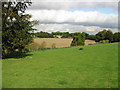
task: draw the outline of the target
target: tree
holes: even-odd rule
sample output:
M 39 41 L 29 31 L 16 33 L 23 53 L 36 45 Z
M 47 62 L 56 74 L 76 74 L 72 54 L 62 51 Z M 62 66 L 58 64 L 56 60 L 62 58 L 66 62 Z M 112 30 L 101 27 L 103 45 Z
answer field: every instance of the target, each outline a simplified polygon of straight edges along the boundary
M 62 35 L 62 32 L 56 31 L 58 32 L 52 32 L 53 35 Z
M 2 2 L 2 24 L 3 22 L 2 29 L 2 40 L 3 38 L 2 42 L 3 52 L 2 50 L 3 54 L 3 55 L 7 53 L 15 52 L 16 49 L 18 49 L 18 51 L 23 51 L 26 46 L 27 45 L 32 42 L 32 36 L 30 32 L 35 30 L 36 29 L 31 28 L 39 22 L 35 21 L 30 21 L 31 15 L 27 14 L 25 14 L 25 10 L 28 9 L 26 8 L 32 4 L 31 2 L 18 2 L 14 0 L 14 2 Z
M 115 34 L 114 32 L 113 38 L 113 42 L 120 42 L 120 32 L 116 32 Z
M 108 30 L 105 35 L 105 40 L 109 40 L 109 42 L 110 44 L 113 40 L 113 35 L 112 31 Z
M 90 34 L 83 32 L 85 35 L 85 39 L 89 39 L 89 35 Z
M 71 44 L 71 46 L 75 46 L 84 45 L 85 43 L 85 34 L 83 33 L 74 33 L 73 40 Z
M 89 35 L 87 39 L 91 40 L 95 40 L 96 38 L 96 36 L 94 35 Z
M 63 32 L 62 34 L 62 38 L 71 38 L 73 36 L 68 32 Z
M 53 38 L 53 35 L 47 32 L 41 32 L 43 31 L 35 33 L 35 36 L 39 38 Z
M 108 30 L 104 30 L 102 31 L 101 31 L 96 34 L 96 38 L 95 41 L 98 42 L 102 41 L 103 40 L 109 40 L 109 42 L 110 44 L 113 40 L 113 35 L 112 31 Z
M 100 42 L 100 41 L 105 39 L 105 37 L 107 30 L 105 30 L 98 32 L 96 35 L 96 40 L 94 41 L 99 42 Z

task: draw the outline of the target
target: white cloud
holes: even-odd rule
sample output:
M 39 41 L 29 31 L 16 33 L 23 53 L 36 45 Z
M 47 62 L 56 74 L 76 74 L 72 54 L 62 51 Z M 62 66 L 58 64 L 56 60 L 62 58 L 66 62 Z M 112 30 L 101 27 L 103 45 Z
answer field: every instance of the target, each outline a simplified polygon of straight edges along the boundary
M 115 27 L 117 28 L 118 19 L 118 15 L 116 14 L 105 14 L 95 11 L 87 11 L 89 12 L 81 11 L 73 11 L 57 10 L 30 10 L 26 12 L 33 15 L 33 18 L 31 19 L 38 20 L 43 23 L 54 23 L 73 24 L 83 25 L 90 26 L 88 25 L 93 26 L 98 26 L 106 28 L 115 28 Z

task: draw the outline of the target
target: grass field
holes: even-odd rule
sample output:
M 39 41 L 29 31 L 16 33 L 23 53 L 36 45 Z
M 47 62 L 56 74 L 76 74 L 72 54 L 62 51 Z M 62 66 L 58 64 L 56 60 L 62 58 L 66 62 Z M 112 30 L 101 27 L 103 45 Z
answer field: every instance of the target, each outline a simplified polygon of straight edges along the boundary
M 118 87 L 118 51 L 118 46 L 117 42 L 112 44 L 105 44 L 89 46 L 85 46 L 84 45 L 83 50 L 79 50 L 80 47 L 65 48 L 48 50 L 39 51 L 27 52 L 28 56 L 27 56 L 23 58 L 14 58 L 3 60 L 3 88 L 113 88 Z

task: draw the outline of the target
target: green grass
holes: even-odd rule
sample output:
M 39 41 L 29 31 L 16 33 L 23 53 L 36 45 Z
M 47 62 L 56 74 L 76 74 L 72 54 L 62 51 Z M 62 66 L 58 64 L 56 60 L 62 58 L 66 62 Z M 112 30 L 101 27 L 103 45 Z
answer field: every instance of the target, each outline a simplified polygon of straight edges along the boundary
M 118 43 L 114 43 L 112 44 L 105 44 L 90 46 L 85 46 L 84 45 L 83 50 L 78 50 L 81 48 L 79 47 L 65 48 L 49 50 L 39 51 L 29 52 L 30 55 L 23 58 L 14 58 L 3 60 L 3 88 L 113 88 L 118 87 Z

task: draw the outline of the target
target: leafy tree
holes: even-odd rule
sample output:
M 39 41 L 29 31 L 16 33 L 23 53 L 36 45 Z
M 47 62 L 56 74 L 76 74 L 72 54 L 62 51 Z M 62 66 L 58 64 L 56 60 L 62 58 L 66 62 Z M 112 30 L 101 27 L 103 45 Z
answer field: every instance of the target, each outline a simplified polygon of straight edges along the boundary
M 85 35 L 85 39 L 89 39 L 89 34 L 85 32 L 83 32 Z
M 61 32 L 57 31 L 59 32 L 52 32 L 52 35 L 61 35 L 62 37 L 60 38 L 72 38 L 72 35 L 68 32 Z
M 73 36 L 68 32 L 63 32 L 62 34 L 62 38 L 71 38 Z
M 2 24 L 3 22 L 2 29 L 2 40 L 3 38 L 2 42 L 3 52 L 2 50 L 3 54 L 3 55 L 7 53 L 15 52 L 16 49 L 18 49 L 18 51 L 23 51 L 26 46 L 27 45 L 32 42 L 32 36 L 30 32 L 34 30 L 36 30 L 32 28 L 32 27 L 39 22 L 35 21 L 30 21 L 31 15 L 27 14 L 25 14 L 25 10 L 28 9 L 26 8 L 32 4 L 31 2 L 18 2 L 14 0 L 14 2 L 2 2 Z
M 108 30 L 104 30 L 99 32 L 96 34 L 96 40 L 94 41 L 99 42 L 103 40 L 109 40 L 109 44 L 110 43 L 113 41 L 113 35 L 112 31 Z
M 75 46 L 84 45 L 85 43 L 85 34 L 83 33 L 74 33 L 73 40 L 71 44 L 71 46 Z
M 105 40 L 109 40 L 109 42 L 110 44 L 113 40 L 113 35 L 112 31 L 108 30 L 105 35 Z
M 90 35 L 86 38 L 90 40 L 95 40 L 96 38 L 96 36 L 94 35 Z
M 105 37 L 107 30 L 105 30 L 98 32 L 96 35 L 96 40 L 94 41 L 98 42 L 105 39 Z
M 58 32 L 52 32 L 53 35 L 62 35 L 62 32 L 56 31 Z
M 116 42 L 120 42 L 120 32 L 115 32 L 117 33 L 114 33 L 113 37 L 113 41 Z

